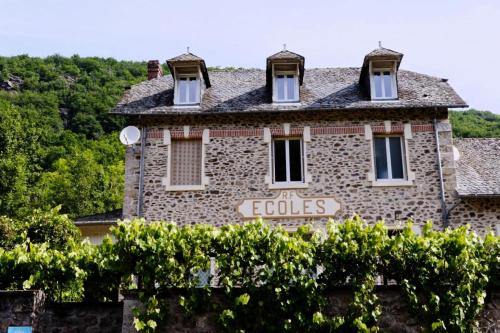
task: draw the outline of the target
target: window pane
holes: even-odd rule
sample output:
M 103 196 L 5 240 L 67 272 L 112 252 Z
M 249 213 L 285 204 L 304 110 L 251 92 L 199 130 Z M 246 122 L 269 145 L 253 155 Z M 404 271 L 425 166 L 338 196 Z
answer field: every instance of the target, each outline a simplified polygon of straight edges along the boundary
M 286 163 L 285 140 L 275 140 L 274 143 L 274 182 L 286 182 Z
M 397 179 L 404 179 L 403 163 L 403 159 L 401 145 L 401 137 L 390 137 L 389 140 L 391 158 L 392 178 Z
M 290 166 L 290 181 L 303 181 L 302 174 L 302 165 L 301 144 L 301 140 L 289 140 L 289 154 L 290 162 L 289 160 Z
M 376 171 L 376 175 L 377 179 L 387 179 L 388 177 L 387 155 L 386 154 L 386 145 L 385 138 L 375 138 L 375 143 L 374 141 L 375 149 L 375 157 Z
M 287 75 L 287 99 L 290 100 L 294 100 L 296 99 L 295 94 L 295 82 L 294 75 Z
M 384 88 L 385 92 L 384 97 L 391 97 L 393 96 L 392 89 L 392 77 L 390 72 L 384 72 L 383 79 Z
M 186 79 L 185 78 L 181 78 L 179 82 L 179 102 L 182 103 L 186 103 L 187 101 L 187 88 L 188 84 Z
M 278 100 L 284 100 L 285 96 L 285 79 L 283 75 L 277 75 L 276 81 L 277 97 Z
M 195 103 L 197 102 L 197 98 L 199 86 L 197 81 L 196 78 L 190 78 L 189 83 L 189 102 L 191 103 Z
M 375 97 L 383 97 L 382 92 L 382 81 L 381 77 L 380 72 L 374 72 L 373 75 L 373 81 L 375 89 Z

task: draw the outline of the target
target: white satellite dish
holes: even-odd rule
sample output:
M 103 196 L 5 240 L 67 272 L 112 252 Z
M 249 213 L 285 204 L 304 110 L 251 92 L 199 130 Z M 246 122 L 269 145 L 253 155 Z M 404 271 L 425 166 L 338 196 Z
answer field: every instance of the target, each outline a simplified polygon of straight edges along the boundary
M 137 127 L 133 126 L 128 126 L 122 130 L 119 137 L 122 144 L 127 145 L 132 145 L 138 142 L 140 138 L 140 131 Z
M 459 160 L 460 158 L 460 153 L 458 149 L 454 146 L 452 146 L 453 154 L 453 158 L 455 162 Z

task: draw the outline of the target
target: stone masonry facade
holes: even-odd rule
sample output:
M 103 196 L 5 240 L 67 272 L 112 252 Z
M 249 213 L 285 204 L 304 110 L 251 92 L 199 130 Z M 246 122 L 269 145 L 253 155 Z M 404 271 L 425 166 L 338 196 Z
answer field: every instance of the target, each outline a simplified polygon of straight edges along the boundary
M 193 117 L 182 117 L 170 118 L 168 122 L 162 118 L 150 119 L 145 124 L 148 133 L 145 152 L 144 189 L 143 213 L 147 220 L 169 220 L 182 224 L 208 223 L 216 226 L 243 221 L 236 211 L 237 203 L 244 198 L 269 198 L 275 196 L 280 190 L 269 189 L 265 181 L 269 166 L 268 144 L 263 140 L 263 128 L 270 128 L 272 133 L 277 133 L 283 128 L 283 124 L 290 124 L 290 136 L 299 135 L 305 126 L 310 128 L 311 140 L 307 144 L 307 169 L 312 178 L 308 188 L 296 190 L 304 197 L 320 196 L 333 196 L 340 204 L 341 208 L 332 218 L 343 219 L 357 214 L 369 222 L 384 220 L 389 225 L 396 225 L 410 217 L 420 225 L 432 219 L 438 227 L 442 225 L 442 212 L 435 136 L 431 115 L 437 115 L 434 111 L 423 109 L 402 111 L 364 111 L 273 114 L 263 115 L 220 115 L 201 120 Z M 164 143 L 164 130 L 169 130 L 172 136 L 184 132 L 184 126 L 190 126 L 189 132 L 195 135 L 205 129 L 210 130 L 210 141 L 206 146 L 205 169 L 209 182 L 204 190 L 190 191 L 167 191 L 162 181 L 167 172 L 168 149 Z M 409 169 L 416 174 L 414 184 L 410 186 L 374 187 L 367 178 L 367 174 L 372 170 L 370 144 L 366 139 L 365 126 L 369 125 L 375 133 L 401 134 L 404 124 L 411 124 L 412 137 L 408 142 Z M 439 110 L 437 114 L 439 118 L 438 127 L 447 206 L 452 206 L 457 200 L 454 190 L 456 186 L 452 148 L 451 128 L 447 120 L 447 110 Z M 126 164 L 126 183 L 124 216 L 128 218 L 136 216 L 139 181 L 140 147 L 135 147 L 135 152 L 130 148 L 127 153 Z M 472 223 L 474 228 L 482 232 L 493 226 L 496 219 L 491 214 L 475 213 L 458 214 L 463 208 L 455 208 L 451 215 L 453 224 Z M 325 223 L 325 218 L 277 219 L 269 221 L 292 228 L 300 224 L 309 223 L 319 226 Z M 482 204 L 477 208 L 483 211 L 489 209 Z M 389 119 L 390 132 L 384 127 Z M 494 203 L 489 205 L 495 210 L 499 207 Z
M 34 333 L 135 333 L 133 311 L 135 307 L 141 308 L 141 303 L 138 298 L 138 293 L 133 291 L 126 293 L 123 301 L 110 303 L 51 303 L 45 302 L 45 295 L 40 291 L 0 291 L 0 332 L 7 332 L 7 327 L 24 326 L 31 326 Z M 412 316 L 400 291 L 397 286 L 385 286 L 377 289 L 377 295 L 379 299 L 382 311 L 378 324 L 381 331 L 398 333 L 405 332 L 412 333 L 423 332 L 422 322 Z M 211 333 L 220 331 L 217 322 L 217 312 L 208 311 L 190 316 L 185 316 L 184 312 L 180 306 L 178 300 L 179 295 L 174 292 L 165 296 L 168 304 L 168 319 L 160 325 L 159 331 L 175 333 Z M 497 289 L 489 292 L 483 311 L 478 316 L 481 332 L 490 333 L 498 332 L 500 325 L 500 293 Z M 352 300 L 352 293 L 346 289 L 339 289 L 331 292 L 330 299 L 331 308 L 327 311 L 332 316 L 344 314 Z M 224 301 L 223 295 L 215 290 L 210 300 L 212 304 Z
M 497 169 L 500 158 L 500 141 L 476 142 L 459 142 L 464 158 L 458 161 L 447 109 L 468 107 L 465 101 L 455 92 L 446 79 L 399 69 L 404 54 L 381 47 L 365 55 L 360 68 L 305 68 L 305 57 L 285 49 L 266 58 L 266 69 L 208 70 L 204 60 L 189 52 L 167 60 L 169 75 L 162 75 L 159 61 L 149 61 L 150 75 L 147 80 L 129 88 L 112 113 L 128 118 L 128 123 L 142 129 L 144 140 L 127 149 L 123 218 L 143 217 L 147 220 L 170 220 L 182 225 L 204 223 L 218 226 L 264 216 L 269 223 L 283 225 L 291 230 L 305 222 L 321 228 L 329 218 L 341 220 L 357 214 L 370 224 L 383 219 L 389 227 L 398 228 L 411 217 L 417 230 L 430 219 L 436 228 L 469 224 L 481 234 L 493 229 L 500 233 L 500 180 Z M 276 139 L 302 139 L 298 142 L 272 143 Z M 186 74 L 192 85 L 188 101 Z M 288 155 L 294 144 L 293 159 Z M 174 140 L 200 140 L 180 143 Z M 291 176 L 292 163 L 295 174 Z

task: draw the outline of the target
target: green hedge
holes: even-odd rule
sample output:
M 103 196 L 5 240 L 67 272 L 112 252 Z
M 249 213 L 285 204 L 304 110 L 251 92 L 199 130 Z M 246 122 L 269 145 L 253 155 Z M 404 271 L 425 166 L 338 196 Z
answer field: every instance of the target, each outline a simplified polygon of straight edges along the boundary
M 381 309 L 374 291 L 376 278 L 381 275 L 397 281 L 413 312 L 430 332 L 470 332 L 477 328 L 477 315 L 483 307 L 487 289 L 498 285 L 500 270 L 500 240 L 491 234 L 482 239 L 465 227 L 442 232 L 433 230 L 429 223 L 424 227 L 422 235 L 414 234 L 410 222 L 401 233 L 390 237 L 382 223 L 369 226 L 356 217 L 340 223 L 329 222 L 326 233 L 312 230 L 306 225 L 292 234 L 281 228 L 273 228 L 262 221 L 216 228 L 202 224 L 191 227 L 178 227 L 174 224 L 163 222 L 146 223 L 141 220 L 123 222 L 111 230 L 115 241 L 108 238 L 99 246 L 70 241 L 64 249 L 51 248 L 46 243 L 34 244 L 28 240 L 8 250 L 0 248 L 0 289 L 43 289 L 52 300 L 108 300 L 113 298 L 118 287 L 125 289 L 140 288 L 141 299 L 147 306 L 141 311 L 136 310 L 135 326 L 140 332 L 153 332 L 159 323 L 168 319 L 168 309 L 161 295 L 173 288 L 180 290 L 179 302 L 188 315 L 207 310 L 218 312 L 221 332 L 376 332 Z M 199 272 L 210 270 L 211 257 L 216 262 L 218 283 L 225 295 L 225 301 L 216 305 L 206 302 L 212 291 L 208 284 L 200 288 Z M 340 317 L 331 315 L 328 295 L 338 286 L 351 288 L 354 297 L 346 313 Z

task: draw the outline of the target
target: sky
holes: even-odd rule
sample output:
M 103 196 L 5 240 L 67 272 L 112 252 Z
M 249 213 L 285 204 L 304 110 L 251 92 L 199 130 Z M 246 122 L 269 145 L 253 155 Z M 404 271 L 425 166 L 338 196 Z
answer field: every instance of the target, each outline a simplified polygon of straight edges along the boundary
M 33 56 L 47 56 L 52 54 L 109 57 L 124 60 L 141 60 L 158 59 L 162 61 L 185 52 L 188 45 L 192 53 L 204 58 L 208 66 L 225 66 L 264 68 L 266 57 L 283 49 L 285 42 L 288 49 L 305 56 L 306 68 L 361 66 L 365 54 L 378 47 L 378 40 L 385 47 L 405 54 L 400 68 L 449 79 L 450 83 L 471 107 L 500 114 L 500 0 L 424 0 L 412 1 L 390 0 L 365 1 L 267 0 L 216 0 L 212 1 L 178 0 L 42 0 L 0 0 L 0 56 L 27 54 Z

